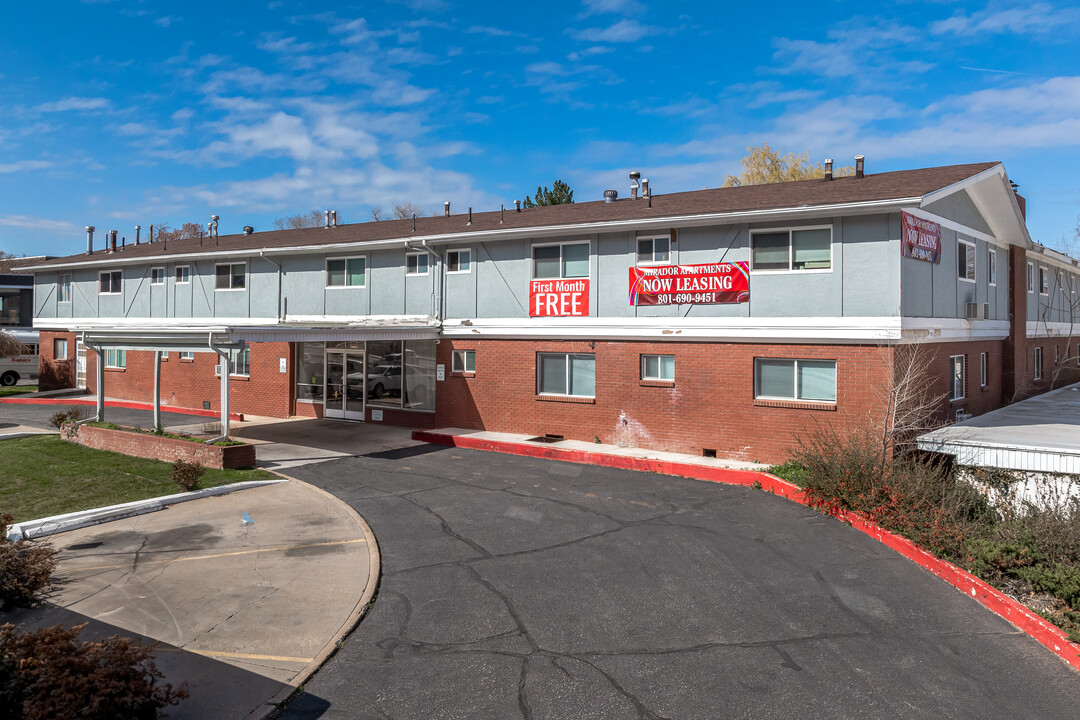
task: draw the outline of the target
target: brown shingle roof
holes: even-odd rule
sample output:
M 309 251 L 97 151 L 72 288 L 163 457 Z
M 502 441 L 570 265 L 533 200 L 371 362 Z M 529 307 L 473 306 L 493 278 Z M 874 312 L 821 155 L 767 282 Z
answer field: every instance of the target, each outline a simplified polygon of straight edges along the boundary
M 869 174 L 863 178 L 845 177 L 831 181 L 812 180 L 654 195 L 650 209 L 645 200 L 621 199 L 613 203 L 599 201 L 533 208 L 519 212 L 507 210 L 501 224 L 499 211 L 473 213 L 471 226 L 464 214 L 415 218 L 415 232 L 412 220 L 393 220 L 342 225 L 330 230 L 319 228 L 259 232 L 249 236 L 233 235 L 221 236 L 218 241 L 193 239 L 127 246 L 120 257 L 126 260 L 140 258 L 153 259 L 198 252 L 210 254 L 225 250 L 252 250 L 337 243 L 349 243 L 426 236 L 567 225 L 712 213 L 740 212 L 795 207 L 808 207 L 918 197 L 961 181 L 999 164 L 992 162 Z M 41 263 L 47 265 L 104 259 L 117 259 L 117 255 L 105 256 L 95 248 L 95 256 L 80 254 Z

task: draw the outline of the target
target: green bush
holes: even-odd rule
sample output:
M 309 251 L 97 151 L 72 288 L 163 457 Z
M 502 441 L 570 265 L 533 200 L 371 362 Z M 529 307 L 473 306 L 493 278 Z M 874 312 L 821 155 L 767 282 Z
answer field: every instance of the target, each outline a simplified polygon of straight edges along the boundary
M 182 460 L 178 460 L 173 464 L 173 468 L 170 474 L 170 480 L 178 485 L 185 491 L 190 492 L 196 488 L 201 477 L 205 473 L 205 468 L 196 463 L 189 463 Z
M 99 641 L 77 642 L 77 636 L 86 624 L 69 628 L 59 625 L 27 633 L 19 633 L 13 625 L 5 624 L 0 629 L 0 717 L 11 720 L 156 720 L 163 708 L 177 704 L 188 695 L 186 685 L 175 689 L 171 684 L 160 685 L 163 675 L 156 667 L 151 654 L 153 648 L 122 637 L 112 637 Z
M 7 539 L 8 526 L 12 523 L 14 517 L 4 512 L 0 517 L 0 610 L 6 611 L 16 607 L 27 607 L 39 600 L 51 586 L 51 577 L 57 563 L 57 551 L 47 545 L 22 539 L 12 542 Z

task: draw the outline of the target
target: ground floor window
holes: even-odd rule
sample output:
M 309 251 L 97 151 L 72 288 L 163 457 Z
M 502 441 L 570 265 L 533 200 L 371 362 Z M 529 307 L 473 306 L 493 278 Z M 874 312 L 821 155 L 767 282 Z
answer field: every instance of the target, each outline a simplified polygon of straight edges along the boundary
M 466 372 L 471 373 L 475 372 L 475 350 L 454 350 L 452 358 L 452 372 Z
M 961 355 L 950 357 L 950 400 L 959 400 L 965 398 L 965 357 Z
M 68 359 L 68 340 L 63 338 L 56 338 L 54 341 L 54 348 L 53 359 L 59 361 Z
M 194 351 L 179 351 L 179 359 L 182 361 L 194 361 Z
M 366 366 L 367 400 L 371 406 L 394 407 L 432 411 L 436 408 L 434 398 L 436 369 L 434 340 L 418 341 L 370 341 L 366 343 L 367 368 Z
M 641 379 L 646 380 L 657 380 L 674 381 L 675 360 L 673 355 L 641 355 Z
M 819 402 L 836 402 L 836 362 L 831 360 L 782 359 L 766 358 L 755 358 L 755 397 L 763 399 L 793 400 Z
M 986 352 L 980 353 L 980 386 L 985 387 L 988 383 L 988 356 Z
M 233 349 L 229 351 L 228 360 L 229 376 L 237 376 L 246 377 L 250 376 L 250 348 L 246 347 L 242 350 Z M 215 374 L 219 375 L 221 367 L 220 362 L 215 370 Z
M 105 350 L 105 368 L 126 368 L 126 350 L 110 349 Z
M 1034 380 L 1041 380 L 1043 375 L 1043 366 L 1042 347 L 1034 347 Z
M 322 400 L 325 382 L 325 342 L 297 342 L 296 347 L 296 399 L 301 400 Z
M 540 394 L 562 395 L 591 398 L 595 397 L 595 354 L 559 353 L 538 353 L 538 390 Z

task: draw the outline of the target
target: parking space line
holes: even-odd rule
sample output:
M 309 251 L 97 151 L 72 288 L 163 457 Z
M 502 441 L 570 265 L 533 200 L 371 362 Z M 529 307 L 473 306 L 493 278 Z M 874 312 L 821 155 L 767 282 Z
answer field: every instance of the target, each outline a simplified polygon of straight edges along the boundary
M 282 546 L 270 548 L 263 548 L 206 555 L 175 558 L 138 563 L 140 567 L 159 564 L 176 563 L 187 561 L 214 559 L 239 556 L 259 553 L 274 552 L 320 547 L 361 543 L 366 543 L 366 537 L 348 540 L 334 541 L 297 545 Z M 114 565 L 106 565 L 70 568 L 72 572 L 115 569 L 128 569 L 132 566 L 128 564 Z

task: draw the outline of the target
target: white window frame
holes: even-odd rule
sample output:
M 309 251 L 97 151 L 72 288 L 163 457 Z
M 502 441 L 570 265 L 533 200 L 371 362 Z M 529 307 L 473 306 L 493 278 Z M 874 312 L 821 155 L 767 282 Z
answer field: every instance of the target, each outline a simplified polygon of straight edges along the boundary
M 1049 275 L 1048 268 L 1040 265 L 1038 269 L 1039 279 L 1039 295 L 1049 296 Z
M 215 292 L 225 292 L 246 291 L 248 283 L 247 278 L 247 262 L 240 262 L 236 263 L 215 263 Z M 229 287 L 225 288 L 217 287 L 218 267 L 229 267 Z M 244 267 L 244 283 L 242 287 L 236 287 L 232 284 L 235 277 L 232 268 L 239 265 Z
M 104 368 L 109 369 L 126 369 L 126 350 L 122 349 L 105 348 Z
M 180 351 L 178 357 L 179 361 L 190 362 L 194 362 L 194 351 Z
M 123 282 L 123 272 L 118 270 L 116 271 L 99 271 L 99 295 L 118 295 L 122 294 Z M 102 278 L 106 275 L 110 277 L 110 289 L 107 291 L 102 290 Z M 119 276 L 120 278 L 119 289 L 113 289 L 112 276 Z
M 750 231 L 750 246 L 749 250 L 751 269 L 751 274 L 788 274 L 792 273 L 809 274 L 815 274 L 832 273 L 835 267 L 835 248 L 833 226 L 829 225 L 796 226 L 769 228 L 759 228 Z M 801 269 L 794 269 L 794 255 L 793 232 L 798 231 L 819 230 L 828 229 L 830 233 L 829 245 L 830 249 L 829 268 Z M 783 232 L 788 232 L 788 269 L 753 269 L 753 261 L 754 237 L 760 234 L 775 234 Z
M 178 265 L 175 269 L 175 284 L 181 285 L 190 284 L 190 265 Z
M 595 353 L 563 352 L 548 352 L 538 351 L 536 357 L 536 391 L 538 396 L 553 397 L 567 397 L 572 398 L 595 399 Z M 567 393 L 554 393 L 541 391 L 542 368 L 542 364 L 540 360 L 542 356 L 561 357 L 565 358 L 566 387 L 570 389 L 571 383 L 571 365 L 570 360 L 571 356 L 592 357 L 594 365 L 594 395 L 582 395 Z
M 997 262 L 997 252 L 995 248 L 989 247 L 988 250 L 988 285 L 996 288 Z
M 531 246 L 531 279 L 544 280 L 569 279 L 587 279 L 591 278 L 593 271 L 593 262 L 592 245 L 590 240 L 576 240 L 545 243 L 536 243 Z M 588 274 L 581 276 L 577 276 L 569 277 L 562 275 L 564 262 L 562 248 L 569 245 L 584 245 L 588 247 L 589 267 Z M 560 248 L 560 277 L 538 278 L 536 275 L 536 269 L 535 252 L 537 248 L 554 247 L 557 246 Z
M 452 354 L 452 372 L 471 373 L 475 373 L 475 350 L 454 350 Z
M 250 377 L 250 346 L 246 345 L 243 350 L 233 349 L 228 350 L 229 356 L 227 360 L 230 377 Z M 233 371 L 235 370 L 237 360 L 241 352 L 247 354 L 247 372 L 243 373 Z M 215 366 L 215 376 L 220 377 L 222 362 L 220 354 L 218 360 Z
M 963 239 L 958 237 L 958 264 L 957 268 L 958 274 L 958 280 L 966 282 L 977 283 L 977 256 L 975 255 L 977 247 L 975 242 Z M 965 246 L 968 248 L 964 255 L 965 262 L 964 265 L 965 275 L 959 275 L 960 268 L 959 265 L 960 254 L 960 248 Z M 968 265 L 967 261 L 969 257 L 973 260 L 971 267 L 973 277 L 968 278 L 966 273 Z
M 63 303 L 71 303 L 72 281 L 72 275 L 69 273 L 62 273 L 57 275 L 58 297 L 58 302 Z
M 169 356 L 169 351 L 161 351 L 160 359 L 164 360 L 168 360 Z
M 68 338 L 54 338 L 53 360 L 58 361 L 63 361 L 69 359 L 69 355 Z M 63 354 L 62 356 L 56 351 L 62 347 L 63 349 Z
M 966 395 L 966 357 L 963 355 L 950 356 L 949 369 L 949 385 L 950 383 L 949 398 L 950 401 L 957 401 L 965 399 Z M 959 381 L 959 395 L 953 395 L 956 388 L 954 384 L 956 380 L 955 373 L 955 368 L 957 359 L 959 362 L 961 371 Z
M 645 235 L 636 237 L 636 242 L 634 250 L 636 266 L 646 267 L 650 266 L 667 265 L 671 265 L 671 238 L 670 234 Z M 667 245 L 667 251 L 668 259 L 664 260 L 656 260 L 656 241 L 663 240 Z M 640 243 L 648 241 L 651 247 L 650 254 L 651 259 L 642 261 L 640 249 Z
M 150 285 L 165 285 L 166 269 L 163 265 L 157 267 L 152 267 L 150 273 Z
M 472 252 L 471 248 L 455 248 L 457 249 L 447 250 L 446 270 L 447 274 L 471 274 L 473 265 L 472 258 Z M 457 262 L 458 270 L 451 269 L 450 257 L 453 253 L 458 256 Z M 468 269 L 461 270 L 461 258 L 463 254 L 467 257 Z
M 367 276 L 368 264 L 366 255 L 351 255 L 353 256 L 331 257 L 326 258 L 325 271 L 325 287 L 329 289 L 361 289 L 367 287 Z M 358 285 L 352 285 L 348 284 L 348 260 L 358 260 L 363 261 L 364 265 L 363 276 L 364 280 L 362 284 Z M 346 262 L 345 275 L 346 284 L 342 285 L 331 285 L 329 265 L 332 262 L 342 262 Z
M 838 391 L 837 360 L 828 358 L 792 358 L 761 356 L 753 358 L 753 394 L 755 399 L 805 403 L 815 403 L 825 405 L 836 405 L 838 401 Z M 799 362 L 832 362 L 834 366 L 834 400 L 826 400 L 805 399 L 798 397 L 799 388 L 798 377 L 799 370 L 798 366 Z M 787 397 L 764 395 L 760 393 L 759 360 L 792 362 L 793 382 L 793 397 Z
M 988 384 L 988 353 L 983 351 L 980 355 L 980 387 L 986 387 Z
M 1033 378 L 1036 382 L 1043 378 L 1043 367 L 1042 346 L 1036 346 L 1033 350 Z
M 650 353 L 652 354 L 641 354 L 640 359 L 641 380 L 655 381 L 674 382 L 675 378 L 675 368 L 674 355 Z M 662 377 L 662 359 L 666 357 L 672 358 L 672 377 L 668 378 Z M 658 374 L 654 376 L 647 375 L 647 358 L 657 358 L 657 370 Z
M 1027 293 L 1034 293 L 1035 289 L 1034 263 L 1029 261 L 1027 264 Z
M 406 252 L 405 271 L 406 277 L 419 277 L 428 276 L 430 272 L 430 259 L 427 252 Z M 409 265 L 412 258 L 417 258 L 416 263 L 416 271 L 410 271 Z M 424 258 L 424 271 L 420 273 L 419 268 L 420 264 L 419 260 L 420 256 Z

